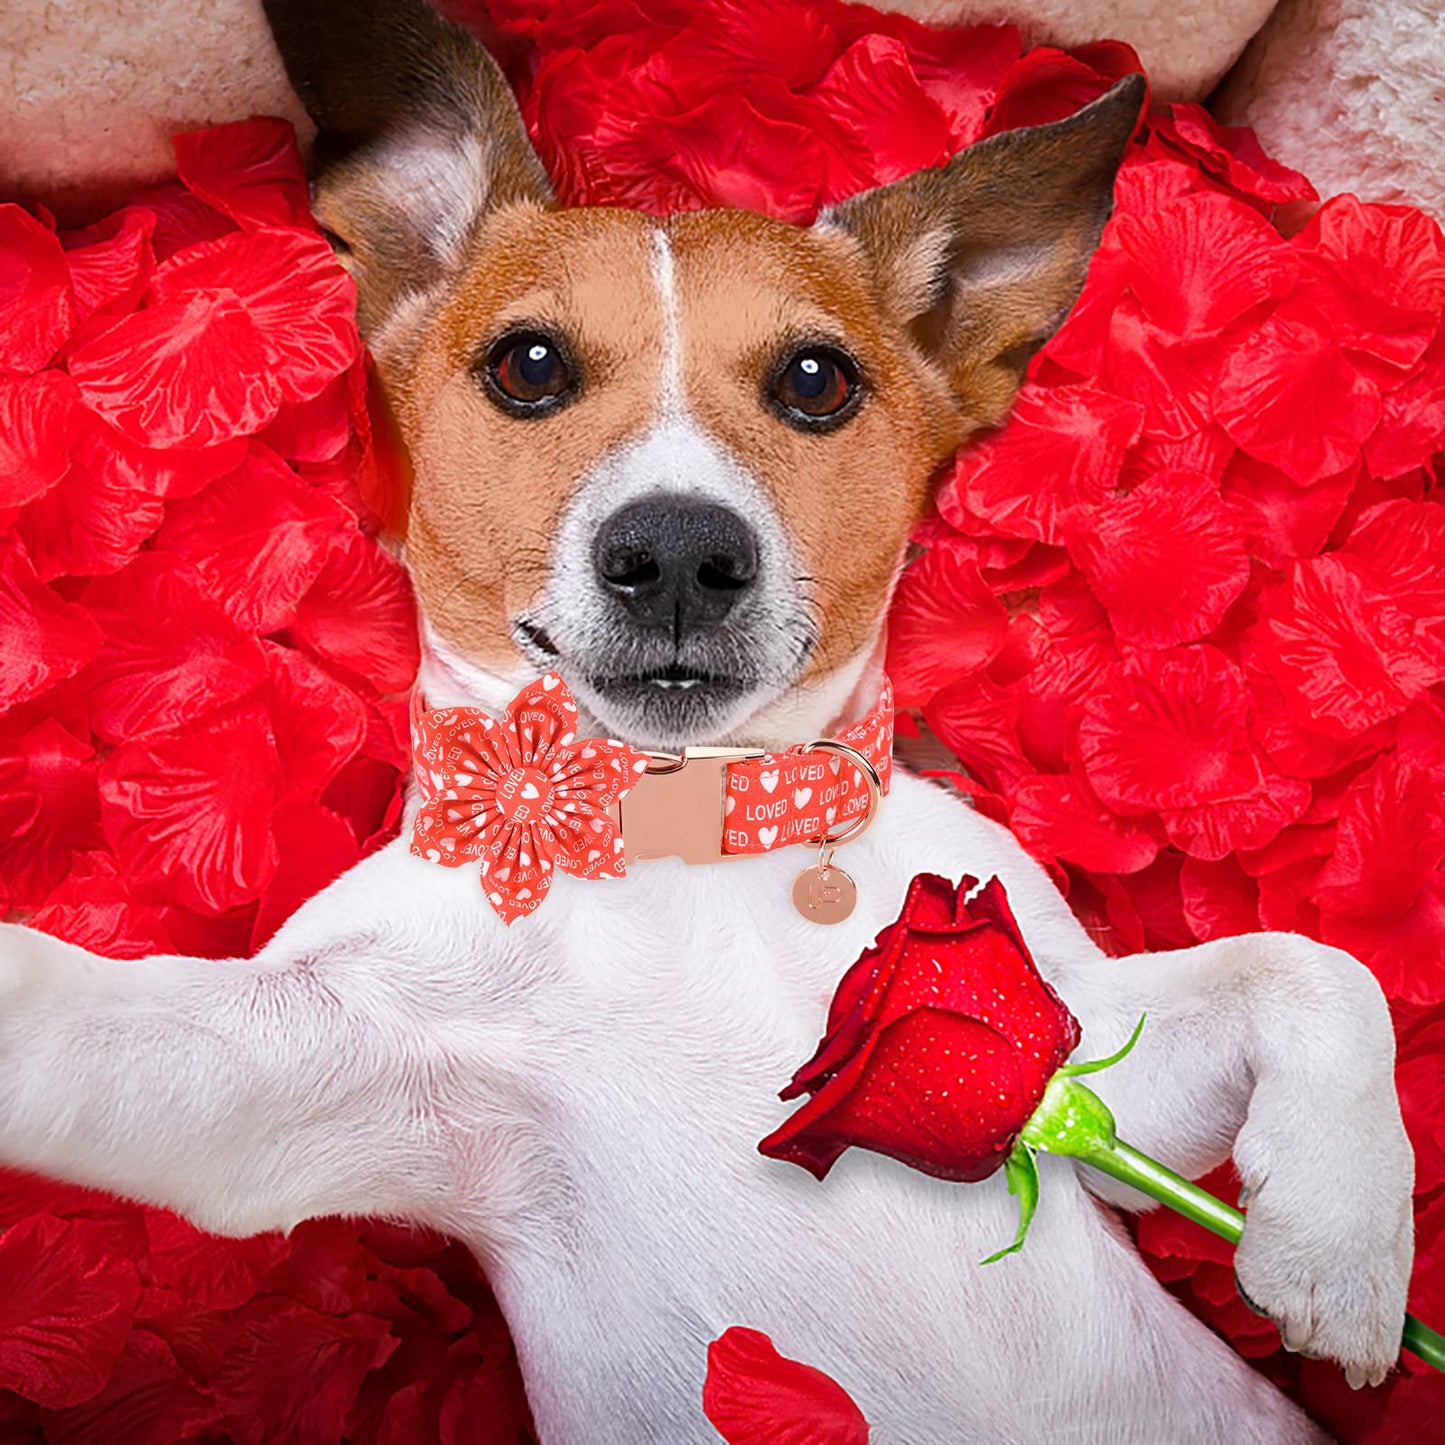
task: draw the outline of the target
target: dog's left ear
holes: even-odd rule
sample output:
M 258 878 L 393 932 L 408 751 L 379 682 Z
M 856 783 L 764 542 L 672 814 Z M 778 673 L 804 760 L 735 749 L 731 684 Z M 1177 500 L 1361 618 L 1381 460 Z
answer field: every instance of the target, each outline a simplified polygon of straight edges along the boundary
M 932 360 L 942 368 L 972 427 L 1001 422 L 1030 357 L 1058 326 L 1077 297 L 1112 207 L 1114 178 L 1140 115 L 1145 89 L 1142 75 L 1123 78 L 1105 95 L 1064 121 L 1002 133 L 967 148 L 946 164 L 853 197 L 820 215 L 820 230 L 844 229 L 863 247 L 885 308 Z

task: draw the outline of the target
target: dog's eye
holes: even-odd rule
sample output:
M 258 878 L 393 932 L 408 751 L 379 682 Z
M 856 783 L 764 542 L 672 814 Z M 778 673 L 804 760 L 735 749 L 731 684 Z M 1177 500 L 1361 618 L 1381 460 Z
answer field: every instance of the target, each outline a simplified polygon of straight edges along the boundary
M 492 347 L 485 360 L 485 378 L 490 392 L 504 409 L 515 415 L 535 415 L 553 409 L 572 392 L 574 385 L 572 373 L 557 343 L 541 332 L 507 334 Z
M 792 356 L 777 374 L 772 388 L 773 398 L 780 408 L 783 419 L 809 430 L 838 421 L 849 410 L 858 393 L 857 371 L 852 362 L 840 352 L 822 348 L 810 348 Z

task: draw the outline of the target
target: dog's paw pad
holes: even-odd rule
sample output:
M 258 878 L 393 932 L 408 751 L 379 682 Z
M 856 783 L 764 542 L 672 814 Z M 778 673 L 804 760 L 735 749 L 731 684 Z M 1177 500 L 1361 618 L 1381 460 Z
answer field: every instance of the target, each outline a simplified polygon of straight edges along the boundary
M 1409 1234 L 1379 1226 L 1368 1238 L 1356 1238 L 1348 1248 L 1331 1239 L 1329 1231 L 1311 1230 L 1307 1219 L 1274 1213 L 1262 1197 L 1251 1211 L 1235 1262 L 1235 1276 L 1240 1295 L 1250 1308 L 1276 1322 L 1286 1351 L 1337 1361 L 1353 1389 L 1381 1383 L 1398 1360 L 1410 1263 Z

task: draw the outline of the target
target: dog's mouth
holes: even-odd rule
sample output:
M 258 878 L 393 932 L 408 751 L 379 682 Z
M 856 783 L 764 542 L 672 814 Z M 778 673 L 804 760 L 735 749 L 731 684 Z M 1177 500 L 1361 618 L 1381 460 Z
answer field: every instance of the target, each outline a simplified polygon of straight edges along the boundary
M 581 703 L 608 735 L 645 747 L 671 751 L 713 741 L 752 712 L 768 688 L 768 680 L 755 671 L 736 666 L 736 657 L 686 657 L 686 652 L 735 652 L 736 647 L 710 647 L 698 640 L 692 647 L 668 648 L 671 657 L 639 657 L 636 644 L 617 646 L 561 646 L 551 633 L 532 619 L 517 619 L 514 634 L 526 653 L 540 666 L 558 671 L 573 689 Z
M 650 670 L 609 676 L 592 676 L 588 680 L 592 688 L 600 693 L 637 698 L 645 697 L 651 692 L 663 694 L 683 694 L 700 690 L 714 697 L 737 694 L 748 689 L 749 685 L 745 680 L 677 665 L 671 665 Z
M 691 746 L 715 742 L 756 708 L 757 680 L 674 664 L 655 668 L 604 675 L 580 672 L 573 689 L 609 735 L 628 740 L 642 747 L 672 752 Z

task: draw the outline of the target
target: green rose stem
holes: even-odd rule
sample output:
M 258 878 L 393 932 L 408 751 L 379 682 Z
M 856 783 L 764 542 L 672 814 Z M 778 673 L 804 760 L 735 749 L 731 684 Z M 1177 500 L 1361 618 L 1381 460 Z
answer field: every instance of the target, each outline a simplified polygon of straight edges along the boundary
M 1169 1207 L 1226 1240 L 1237 1244 L 1242 1234 L 1245 1215 L 1116 1137 L 1115 1118 L 1101 1099 L 1077 1078 L 1107 1068 L 1125 1057 L 1137 1041 L 1145 1020 L 1141 1018 L 1127 1044 L 1107 1059 L 1062 1066 L 1051 1079 L 1040 1104 L 1023 1129 L 1004 1167 L 1009 1189 L 1020 1200 L 1020 1224 L 1015 1241 L 983 1262 L 990 1263 L 1021 1248 L 1037 1205 L 1038 1183 L 1035 1155 L 1039 1150 L 1077 1158 Z M 1445 1336 L 1407 1314 L 1401 1346 L 1435 1368 L 1445 1372 Z

